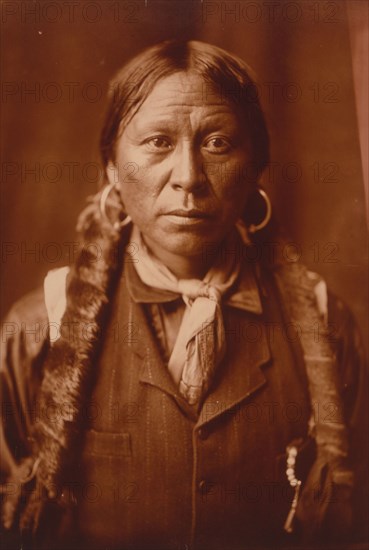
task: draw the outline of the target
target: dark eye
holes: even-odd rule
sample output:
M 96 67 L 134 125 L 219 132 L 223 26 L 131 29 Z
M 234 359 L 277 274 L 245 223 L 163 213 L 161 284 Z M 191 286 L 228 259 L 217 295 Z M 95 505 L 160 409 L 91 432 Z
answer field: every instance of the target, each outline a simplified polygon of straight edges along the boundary
M 231 150 L 232 146 L 229 140 L 223 137 L 219 136 L 216 136 L 209 139 L 204 143 L 204 147 L 208 152 L 218 154 L 223 154 L 228 152 Z
M 163 151 L 168 150 L 172 148 L 172 145 L 169 139 L 163 136 L 158 136 L 149 139 L 146 142 L 147 147 L 151 150 L 158 150 Z

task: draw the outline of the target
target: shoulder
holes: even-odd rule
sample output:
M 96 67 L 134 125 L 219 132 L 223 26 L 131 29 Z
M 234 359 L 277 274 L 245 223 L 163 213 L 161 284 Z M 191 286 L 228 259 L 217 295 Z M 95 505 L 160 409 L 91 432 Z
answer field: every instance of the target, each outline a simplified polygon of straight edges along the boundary
M 351 311 L 344 301 L 329 290 L 325 281 L 319 274 L 310 271 L 302 264 L 285 265 L 275 270 L 271 270 L 277 285 L 279 297 L 288 318 L 292 318 L 299 326 L 306 327 L 310 326 L 314 327 L 311 341 L 307 340 L 309 346 L 314 349 L 322 336 L 329 344 L 334 355 L 340 385 L 342 384 L 343 392 L 347 394 L 348 402 L 353 403 L 355 392 L 359 391 L 361 382 L 367 376 L 367 369 L 366 358 L 359 329 Z
M 38 345 L 49 339 L 49 332 L 52 327 L 57 329 L 65 309 L 66 301 L 66 284 L 69 268 L 63 267 L 51 271 L 46 275 L 43 286 L 36 289 L 30 292 L 17 301 L 12 307 L 2 324 L 2 344 L 7 344 L 12 340 L 21 338 L 29 353 L 36 353 L 39 347 Z
M 327 285 L 323 277 L 313 271 L 308 271 L 308 276 L 314 283 L 314 292 L 318 309 L 328 327 L 331 334 L 336 337 L 330 339 L 334 343 L 343 338 L 349 336 L 356 338 L 359 342 L 361 340 L 356 322 L 353 314 L 350 308 L 343 299 L 332 292 Z
M 368 366 L 366 352 L 364 348 L 361 332 L 351 310 L 342 299 L 328 291 L 328 329 L 329 339 L 336 358 L 339 379 L 343 396 L 347 411 L 347 417 L 356 416 L 358 421 L 363 422 L 366 415 L 362 414 L 368 399 L 367 391 L 368 373 Z
M 47 312 L 44 300 L 44 292 L 42 287 L 40 287 L 22 297 L 13 305 L 2 323 L 1 330 L 1 364 L 0 369 L 4 374 L 12 372 L 16 373 L 21 371 L 25 374 L 29 370 L 30 366 L 41 353 L 48 339 L 49 333 Z
M 39 328 L 44 325 L 47 325 L 48 319 L 47 311 L 44 298 L 44 291 L 43 287 L 38 287 L 38 288 L 28 293 L 14 303 L 2 323 L 2 342 L 4 343 L 10 338 L 23 332 L 27 333 L 33 329 Z
M 324 326 L 335 360 L 337 372 L 337 380 L 342 397 L 345 410 L 345 417 L 349 423 L 363 423 L 363 408 L 368 401 L 367 390 L 368 368 L 367 359 L 359 327 L 351 310 L 344 300 L 333 293 L 327 286 L 323 278 L 318 274 L 310 273 L 316 283 L 314 289 L 318 308 L 324 320 Z
M 353 338 L 357 344 L 361 346 L 361 341 L 360 332 L 354 316 L 350 308 L 341 297 L 336 295 L 328 289 L 327 295 L 328 311 L 328 321 L 332 331 L 335 335 L 335 341 L 349 337 Z
M 20 321 L 28 322 L 33 321 L 35 322 L 47 319 L 47 312 L 44 297 L 44 288 L 41 286 L 33 290 L 23 296 L 13 304 L 3 322 Z
M 23 362 L 28 362 L 38 356 L 46 343 L 52 338 L 51 330 L 60 331 L 60 321 L 65 310 L 66 298 L 66 284 L 69 268 L 65 267 L 50 271 L 46 276 L 43 286 L 28 293 L 20 299 L 13 305 L 2 323 L 1 330 L 1 369 L 6 370 L 12 361 L 14 368 Z
M 349 366 L 354 367 L 355 362 L 359 361 L 366 364 L 366 354 L 363 343 L 362 334 L 350 307 L 346 304 L 344 300 L 328 290 L 327 295 L 327 299 L 328 321 L 327 325 L 330 342 L 338 358 Z

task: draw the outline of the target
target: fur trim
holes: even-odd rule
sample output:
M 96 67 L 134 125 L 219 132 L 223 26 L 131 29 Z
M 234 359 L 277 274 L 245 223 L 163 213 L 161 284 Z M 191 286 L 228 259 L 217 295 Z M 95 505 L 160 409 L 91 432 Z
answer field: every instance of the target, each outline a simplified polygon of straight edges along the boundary
M 337 460 L 341 457 L 346 457 L 348 453 L 348 436 L 343 416 L 343 404 L 338 389 L 337 369 L 329 340 L 328 328 L 324 318 L 321 314 L 315 290 L 316 286 L 316 281 L 302 264 L 294 263 L 278 268 L 276 275 L 277 281 L 282 297 L 282 302 L 287 311 L 288 316 L 298 329 L 308 377 L 311 403 L 333 404 L 336 408 L 335 422 L 331 423 L 323 422 L 319 415 L 312 416 L 311 428 L 315 433 L 315 437 L 320 453 L 324 453 L 329 460 Z
M 99 350 L 99 337 L 108 313 L 109 297 L 114 290 L 119 264 L 119 250 L 123 240 L 121 233 L 102 217 L 99 208 L 99 195 L 82 213 L 77 224 L 83 245 L 94 242 L 94 247 L 82 246 L 75 263 L 70 272 L 67 284 L 67 296 L 66 309 L 61 320 L 60 337 L 50 349 L 44 367 L 44 374 L 39 396 L 41 406 L 50 407 L 59 413 L 52 419 L 44 417 L 36 424 L 34 433 L 35 453 L 39 460 L 37 475 L 37 489 L 44 488 L 48 498 L 56 498 L 63 474 L 63 470 L 70 462 L 70 454 L 68 450 L 76 444 L 81 425 L 81 412 L 89 397 L 94 377 L 95 358 Z M 35 489 L 23 514 L 22 524 L 31 530 L 35 531 L 44 501 L 38 496 Z M 88 327 L 88 339 L 86 335 L 86 327 Z
M 343 404 L 339 390 L 338 371 L 329 340 L 328 328 L 324 314 L 325 310 L 320 287 L 316 289 L 316 278 L 312 276 L 302 264 L 294 263 L 289 265 L 281 266 L 276 270 L 276 280 L 288 318 L 294 323 L 298 331 L 306 369 L 312 412 L 310 422 L 310 434 L 316 441 L 317 456 L 304 485 L 300 500 L 296 501 L 299 493 L 295 493 L 296 502 L 292 503 L 287 523 L 289 532 L 293 531 L 293 517 L 295 513 L 301 529 L 305 542 L 320 541 L 326 536 L 329 541 L 334 531 L 337 540 L 346 537 L 351 528 L 351 522 L 353 474 L 348 462 L 349 444 L 348 432 L 343 413 Z M 319 411 L 328 404 L 335 409 L 335 420 L 328 423 Z M 316 404 L 320 405 L 318 412 L 313 408 Z

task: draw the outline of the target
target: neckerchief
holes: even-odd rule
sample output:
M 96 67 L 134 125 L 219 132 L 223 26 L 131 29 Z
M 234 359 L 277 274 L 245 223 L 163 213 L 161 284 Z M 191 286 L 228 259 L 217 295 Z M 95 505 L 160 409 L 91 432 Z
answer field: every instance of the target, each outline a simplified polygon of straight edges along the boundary
M 220 255 L 202 280 L 198 279 L 179 279 L 163 264 L 154 257 L 147 248 L 136 225 L 132 231 L 131 242 L 138 246 L 138 262 L 134 264 L 136 270 L 142 281 L 149 286 L 182 295 L 186 307 L 175 345 L 169 360 L 168 368 L 181 393 L 192 406 L 200 403 L 203 396 L 208 389 L 217 367 L 224 357 L 226 349 L 226 343 L 221 304 L 222 296 L 233 286 L 240 272 L 240 261 L 235 254 Z M 230 245 L 235 237 L 231 235 L 228 239 Z

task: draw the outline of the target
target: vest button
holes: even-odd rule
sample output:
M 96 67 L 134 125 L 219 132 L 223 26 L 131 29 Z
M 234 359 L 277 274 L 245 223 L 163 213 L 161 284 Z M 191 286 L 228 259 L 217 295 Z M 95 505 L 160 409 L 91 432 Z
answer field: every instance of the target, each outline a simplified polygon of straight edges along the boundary
M 206 482 L 206 480 L 201 480 L 198 485 L 198 487 L 201 493 L 204 494 L 205 494 L 210 491 L 211 487 L 211 484 Z
M 206 440 L 208 438 L 209 434 L 208 430 L 207 430 L 204 428 L 200 428 L 198 431 L 198 435 L 199 439 L 204 440 Z

